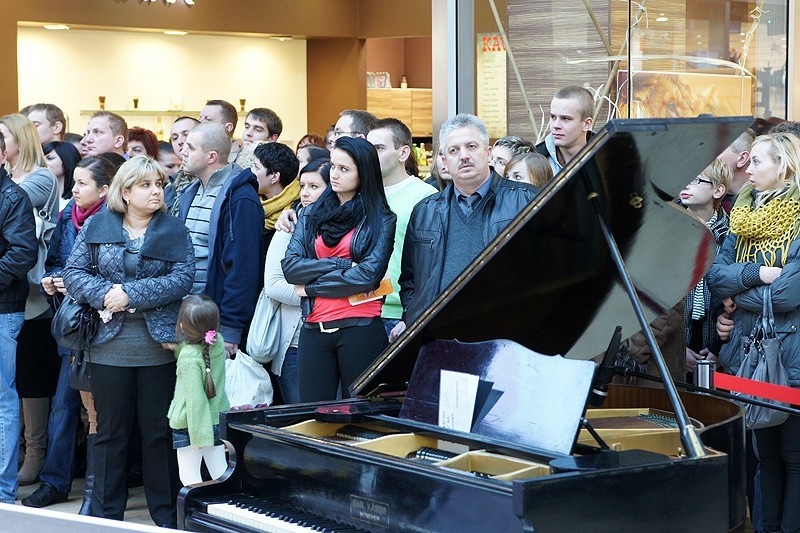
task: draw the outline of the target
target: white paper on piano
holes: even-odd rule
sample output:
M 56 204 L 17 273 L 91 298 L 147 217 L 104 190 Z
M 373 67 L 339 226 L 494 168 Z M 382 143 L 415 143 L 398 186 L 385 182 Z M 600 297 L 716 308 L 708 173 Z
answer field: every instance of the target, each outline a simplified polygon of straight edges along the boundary
M 465 373 L 446 370 L 441 370 L 440 381 L 439 408 L 439 420 L 438 425 L 442 427 L 467 432 L 471 431 L 479 381 L 479 376 Z

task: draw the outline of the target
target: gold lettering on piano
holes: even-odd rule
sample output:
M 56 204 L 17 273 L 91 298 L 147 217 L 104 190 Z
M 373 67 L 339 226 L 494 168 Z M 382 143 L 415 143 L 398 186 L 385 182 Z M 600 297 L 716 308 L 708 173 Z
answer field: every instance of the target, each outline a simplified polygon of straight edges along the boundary
M 350 495 L 350 512 L 352 517 L 365 522 L 386 526 L 389 527 L 389 506 L 388 504 L 367 499 L 360 496 Z

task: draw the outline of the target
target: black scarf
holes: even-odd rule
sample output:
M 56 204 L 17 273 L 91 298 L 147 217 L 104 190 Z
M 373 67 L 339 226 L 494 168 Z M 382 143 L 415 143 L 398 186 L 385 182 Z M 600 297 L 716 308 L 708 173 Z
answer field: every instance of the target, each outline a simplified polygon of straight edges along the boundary
M 340 205 L 338 195 L 331 193 L 321 200 L 312 216 L 312 227 L 315 235 L 321 235 L 326 246 L 333 247 L 337 245 L 345 235 L 354 229 L 364 216 L 364 209 L 362 197 L 358 194 L 351 200 Z

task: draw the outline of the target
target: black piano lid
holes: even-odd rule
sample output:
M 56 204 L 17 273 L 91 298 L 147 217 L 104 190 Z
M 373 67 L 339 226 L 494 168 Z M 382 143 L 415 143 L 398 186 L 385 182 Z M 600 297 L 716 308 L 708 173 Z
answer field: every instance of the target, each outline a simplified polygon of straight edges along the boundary
M 400 383 L 410 379 L 421 346 L 434 339 L 457 339 L 465 343 L 507 338 L 543 355 L 565 354 L 567 358 L 589 359 L 603 352 L 617 325 L 623 326 L 623 339 L 641 330 L 587 198 L 589 191 L 597 192 L 609 227 L 617 243 L 650 321 L 680 301 L 709 269 L 715 255 L 713 238 L 702 220 L 672 202 L 682 188 L 754 122 L 751 117 L 701 117 L 689 119 L 646 119 L 614 120 L 606 124 L 547 186 L 394 343 L 390 345 L 350 387 L 352 394 L 368 393 L 382 383 Z

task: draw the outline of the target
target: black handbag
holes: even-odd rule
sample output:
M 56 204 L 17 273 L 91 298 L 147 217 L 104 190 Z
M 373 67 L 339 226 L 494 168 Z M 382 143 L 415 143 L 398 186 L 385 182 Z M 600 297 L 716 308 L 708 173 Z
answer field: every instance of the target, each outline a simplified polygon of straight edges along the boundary
M 762 316 L 756 320 L 756 324 L 749 337 L 743 340 L 743 351 L 744 357 L 736 376 L 778 385 L 789 386 L 787 375 L 782 360 L 783 349 L 782 344 L 776 333 L 770 285 L 764 288 Z M 745 422 L 747 429 L 759 429 L 779 425 L 788 420 L 789 414 L 785 412 L 758 405 L 745 404 Z M 762 401 L 771 404 L 787 407 L 788 404 L 771 399 L 757 398 Z M 754 397 L 742 394 L 740 396 L 752 398 Z
M 98 312 L 87 304 L 81 304 L 68 295 L 60 303 L 53 317 L 51 325 L 51 332 L 59 346 L 74 351 L 87 350 L 99 329 L 100 319 Z M 91 269 L 93 275 L 97 275 L 97 246 L 92 244 L 92 262 Z
M 69 384 L 71 388 L 75 390 L 91 392 L 90 381 L 90 372 L 89 361 L 87 357 L 88 353 L 81 350 L 72 353 L 69 374 Z

